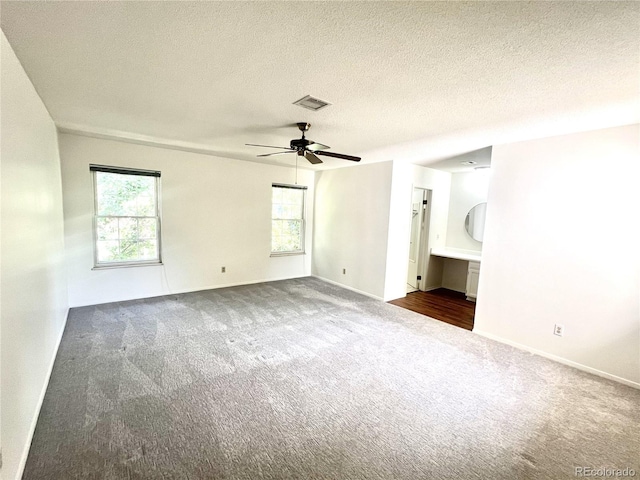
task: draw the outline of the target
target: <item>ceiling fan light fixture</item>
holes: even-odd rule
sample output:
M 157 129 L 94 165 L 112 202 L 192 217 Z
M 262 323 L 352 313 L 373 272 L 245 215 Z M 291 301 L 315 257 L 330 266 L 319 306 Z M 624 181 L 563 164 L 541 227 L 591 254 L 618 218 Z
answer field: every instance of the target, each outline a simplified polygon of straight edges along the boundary
M 308 95 L 292 103 L 294 104 L 310 110 L 317 111 L 327 106 L 331 105 L 331 104 L 322 100 L 313 97 Z

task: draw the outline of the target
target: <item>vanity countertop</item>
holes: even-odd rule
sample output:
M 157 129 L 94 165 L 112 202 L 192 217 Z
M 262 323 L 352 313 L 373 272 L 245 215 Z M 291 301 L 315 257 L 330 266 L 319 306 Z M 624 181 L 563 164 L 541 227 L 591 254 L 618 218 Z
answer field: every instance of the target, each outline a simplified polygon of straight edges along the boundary
M 457 249 L 449 248 L 435 248 L 430 250 L 431 255 L 436 256 L 448 258 L 464 260 L 468 261 L 481 262 L 481 252 L 477 252 L 466 250 Z

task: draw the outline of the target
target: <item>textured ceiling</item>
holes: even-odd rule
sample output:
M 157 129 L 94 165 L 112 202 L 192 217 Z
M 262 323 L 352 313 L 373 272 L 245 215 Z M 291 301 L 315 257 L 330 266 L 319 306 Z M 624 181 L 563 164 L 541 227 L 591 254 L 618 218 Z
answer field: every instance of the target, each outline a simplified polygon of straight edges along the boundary
M 1 2 L 1 26 L 59 128 L 83 130 L 99 135 L 123 135 L 144 143 L 164 143 L 238 159 L 256 160 L 255 155 L 269 150 L 246 147 L 245 143 L 285 145 L 299 134 L 293 123 L 305 120 L 313 125 L 308 137 L 331 146 L 333 151 L 363 156 L 363 161 L 402 159 L 425 164 L 497 143 L 639 121 L 640 51 L 640 4 L 631 2 L 64 2 Z M 333 104 L 315 113 L 291 104 L 308 93 Z M 292 164 L 294 155 L 282 155 L 268 160 Z M 326 166 L 339 166 L 352 163 L 333 159 Z
M 491 146 L 440 160 L 430 163 L 430 167 L 452 173 L 460 173 L 472 171 L 476 169 L 490 167 L 491 165 L 491 159 L 492 147 Z

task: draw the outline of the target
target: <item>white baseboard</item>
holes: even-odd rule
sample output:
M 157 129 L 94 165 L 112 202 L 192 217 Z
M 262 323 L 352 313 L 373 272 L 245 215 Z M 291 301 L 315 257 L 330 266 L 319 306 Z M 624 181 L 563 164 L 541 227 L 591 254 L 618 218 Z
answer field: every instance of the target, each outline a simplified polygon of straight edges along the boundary
M 81 304 L 76 304 L 69 306 L 72 308 L 105 304 L 109 303 L 122 302 L 152 298 L 155 298 L 164 296 L 198 292 L 202 291 L 239 286 L 279 281 L 300 278 L 304 278 L 311 275 L 299 275 L 297 276 L 292 276 L 263 279 L 253 280 L 241 282 L 218 284 L 177 290 L 170 290 L 166 292 L 141 297 L 139 296 L 135 296 L 127 298 L 115 299 L 104 302 Z
M 200 288 L 179 290 L 173 291 L 171 293 L 159 295 L 158 296 L 172 295 L 177 294 L 192 293 L 202 291 L 241 286 L 280 281 L 301 278 L 305 278 L 311 275 L 301 275 L 299 276 L 291 276 L 266 279 L 254 280 L 243 282 L 230 283 L 213 285 Z
M 420 291 L 427 292 L 432 291 L 443 287 L 439 286 L 430 286 L 428 287 L 423 288 L 425 289 L 420 289 Z
M 618 382 L 637 389 L 640 389 L 640 383 L 629 380 L 579 363 L 527 346 L 489 333 L 474 329 L 473 332 L 483 337 L 509 345 L 557 362 L 595 375 L 601 377 Z
M 340 283 L 317 275 L 311 275 L 311 277 L 321 280 L 333 285 L 358 293 L 377 300 L 384 301 L 383 298 L 372 294 Z
M 22 477 L 35 431 L 44 399 L 48 386 L 61 341 L 67 324 L 69 313 L 69 308 L 67 308 L 64 317 L 64 321 L 61 330 L 57 339 L 53 354 L 49 363 L 48 369 L 45 380 L 38 399 L 36 410 L 32 419 L 27 440 L 23 448 L 23 451 L 18 465 L 17 474 L 14 480 L 20 480 Z
M 435 290 L 444 287 L 438 286 L 431 286 L 429 287 L 421 288 L 411 292 L 408 292 L 404 295 L 400 297 L 391 298 L 387 298 L 383 300 L 386 302 L 388 302 L 401 298 L 406 298 L 407 295 L 411 293 L 422 292 L 427 292 Z

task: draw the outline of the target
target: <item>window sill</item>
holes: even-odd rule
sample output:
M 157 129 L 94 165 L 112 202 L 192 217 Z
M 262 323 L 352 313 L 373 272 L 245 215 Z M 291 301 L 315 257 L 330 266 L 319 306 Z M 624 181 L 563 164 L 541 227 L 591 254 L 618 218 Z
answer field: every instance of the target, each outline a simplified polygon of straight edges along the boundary
M 107 269 L 126 268 L 138 267 L 161 266 L 165 265 L 161 262 L 151 262 L 149 263 L 126 263 L 114 264 L 96 265 L 90 270 L 103 270 Z
M 272 252 L 269 257 L 278 257 L 293 256 L 306 255 L 306 252 L 302 251 L 303 252 Z

